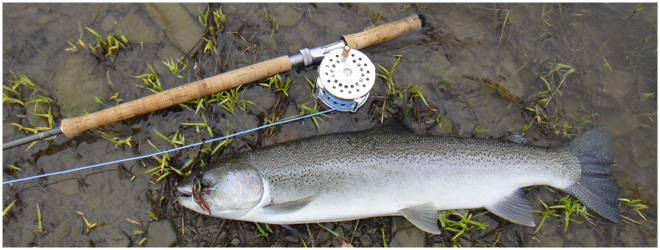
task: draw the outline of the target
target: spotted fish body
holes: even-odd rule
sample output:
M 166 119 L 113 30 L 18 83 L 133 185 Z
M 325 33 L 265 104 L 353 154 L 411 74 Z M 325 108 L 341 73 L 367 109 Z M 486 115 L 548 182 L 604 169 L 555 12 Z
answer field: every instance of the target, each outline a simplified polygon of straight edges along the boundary
M 377 216 L 402 215 L 423 230 L 432 233 L 440 233 L 437 224 L 437 210 L 484 208 L 513 222 L 530 226 L 534 225 L 531 207 L 520 188 L 535 185 L 547 185 L 562 189 L 583 200 L 586 206 L 608 219 L 618 223 L 618 213 L 616 206 L 618 194 L 609 170 L 612 162 L 609 130 L 601 128 L 589 132 L 569 144 L 552 149 L 533 147 L 502 140 L 494 140 L 431 136 L 377 129 L 361 132 L 334 134 L 302 139 L 250 151 L 227 158 L 206 167 L 200 178 L 204 189 L 203 196 L 210 205 L 210 215 L 231 219 L 276 224 L 290 224 L 352 220 Z M 204 214 L 209 214 L 189 197 L 182 196 L 179 200 L 181 205 Z M 190 185 L 181 185 L 179 191 L 190 194 Z

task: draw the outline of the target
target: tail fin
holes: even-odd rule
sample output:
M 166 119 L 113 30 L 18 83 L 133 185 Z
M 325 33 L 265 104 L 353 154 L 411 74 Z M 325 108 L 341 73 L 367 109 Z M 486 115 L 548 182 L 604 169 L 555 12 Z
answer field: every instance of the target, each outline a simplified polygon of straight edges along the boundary
M 616 183 L 611 171 L 611 166 L 613 162 L 611 139 L 610 131 L 608 127 L 600 127 L 593 130 L 586 132 L 568 145 L 568 149 L 575 154 L 580 161 L 582 170 L 580 179 L 576 183 L 563 190 L 581 200 L 583 204 L 603 217 L 616 223 L 620 222 L 619 218 L 618 203 L 618 192 Z

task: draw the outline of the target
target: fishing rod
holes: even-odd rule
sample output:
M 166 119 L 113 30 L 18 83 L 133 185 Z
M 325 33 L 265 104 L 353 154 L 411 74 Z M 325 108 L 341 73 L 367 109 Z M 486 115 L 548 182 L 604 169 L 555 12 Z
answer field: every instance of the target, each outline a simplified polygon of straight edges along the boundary
M 375 80 L 375 68 L 366 55 L 358 51 L 372 45 L 388 41 L 410 31 L 419 30 L 426 25 L 424 16 L 418 13 L 397 21 L 380 25 L 362 32 L 342 36 L 341 40 L 318 47 L 301 49 L 299 53 L 288 56 L 283 56 L 193 82 L 112 107 L 79 117 L 63 119 L 58 128 L 45 131 L 19 139 L 3 143 L 3 150 L 34 141 L 62 134 L 70 138 L 85 131 L 111 123 L 127 119 L 147 113 L 176 105 L 278 74 L 299 66 L 307 66 L 320 62 L 317 96 L 328 106 L 332 108 L 343 107 L 338 111 L 350 111 L 355 112 L 366 100 Z

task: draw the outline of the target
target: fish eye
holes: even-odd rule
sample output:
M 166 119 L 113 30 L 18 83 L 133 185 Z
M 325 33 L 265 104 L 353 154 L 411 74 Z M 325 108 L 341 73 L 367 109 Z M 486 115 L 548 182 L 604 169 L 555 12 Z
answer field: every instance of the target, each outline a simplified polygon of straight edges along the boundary
M 200 182 L 201 188 L 207 188 L 212 185 L 211 180 L 205 177 L 204 175 L 200 174 L 194 178 L 194 183 Z
M 201 183 L 202 188 L 207 188 L 211 186 L 212 185 L 211 180 L 206 178 L 202 178 Z

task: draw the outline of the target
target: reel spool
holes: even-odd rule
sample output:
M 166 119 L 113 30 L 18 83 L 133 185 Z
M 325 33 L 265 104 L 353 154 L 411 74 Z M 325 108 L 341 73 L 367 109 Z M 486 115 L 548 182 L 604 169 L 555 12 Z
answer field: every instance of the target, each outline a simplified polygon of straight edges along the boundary
M 375 66 L 366 55 L 358 50 L 346 46 L 343 48 L 335 49 L 327 53 L 318 68 L 319 74 L 317 81 L 317 97 L 321 99 L 328 107 L 335 108 L 339 111 L 347 111 L 354 112 L 365 103 L 375 82 L 376 78 Z

